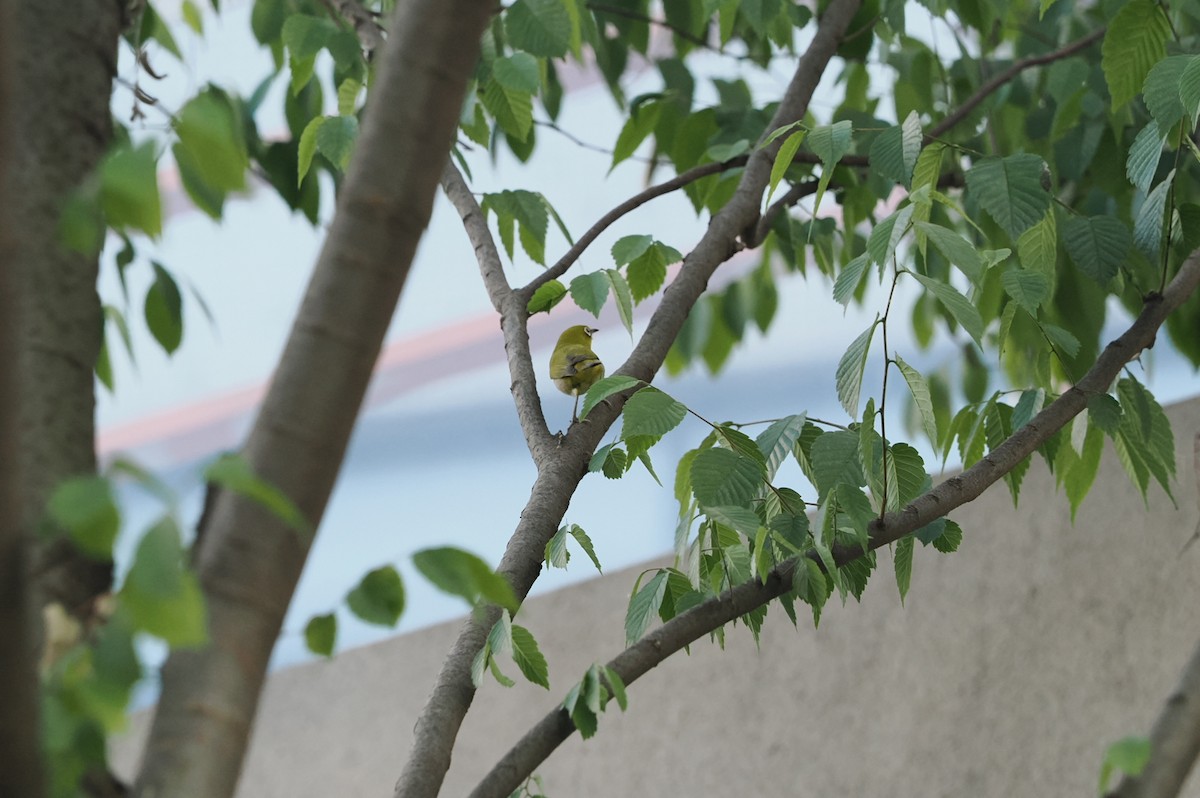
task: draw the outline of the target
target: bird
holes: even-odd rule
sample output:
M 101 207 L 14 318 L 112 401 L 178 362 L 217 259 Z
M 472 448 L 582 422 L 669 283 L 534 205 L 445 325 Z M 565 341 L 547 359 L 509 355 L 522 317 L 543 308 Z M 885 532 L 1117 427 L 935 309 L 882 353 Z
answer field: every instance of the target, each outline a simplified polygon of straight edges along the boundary
M 578 410 L 579 396 L 587 392 L 589 388 L 605 375 L 604 365 L 591 348 L 591 337 L 599 330 L 583 325 L 576 325 L 566 329 L 561 335 L 550 358 L 550 375 L 555 385 L 564 393 L 575 397 L 575 405 L 572 418 L 572 424 L 578 420 Z

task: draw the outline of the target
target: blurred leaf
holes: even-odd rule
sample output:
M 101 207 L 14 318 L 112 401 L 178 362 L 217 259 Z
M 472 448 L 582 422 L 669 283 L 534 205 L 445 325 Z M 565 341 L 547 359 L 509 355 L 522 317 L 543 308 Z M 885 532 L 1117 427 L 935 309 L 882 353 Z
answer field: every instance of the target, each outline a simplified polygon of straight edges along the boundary
M 422 550 L 413 555 L 414 566 L 434 585 L 445 592 L 462 597 L 473 607 L 482 599 L 515 613 L 519 604 L 507 580 L 493 571 L 483 560 L 463 550 L 451 547 L 440 547 Z
M 394 627 L 401 615 L 405 606 L 405 591 L 400 575 L 393 566 L 383 566 L 367 573 L 360 582 L 346 597 L 348 608 L 360 619 L 371 624 Z

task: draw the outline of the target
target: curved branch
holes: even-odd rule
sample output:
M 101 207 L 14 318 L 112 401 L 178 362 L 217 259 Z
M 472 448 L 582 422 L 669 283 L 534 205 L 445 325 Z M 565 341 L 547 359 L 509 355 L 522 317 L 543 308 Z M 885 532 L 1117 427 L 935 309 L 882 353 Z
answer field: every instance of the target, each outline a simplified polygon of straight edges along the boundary
M 1191 254 L 1163 294 L 1149 297 L 1140 315 L 1123 335 L 1109 344 L 1083 379 L 1043 410 L 986 457 L 956 477 L 944 481 L 903 508 L 871 523 L 868 551 L 891 543 L 970 501 L 1002 477 L 1084 409 L 1090 396 L 1106 392 L 1125 364 L 1154 343 L 1157 332 L 1169 314 L 1193 294 L 1200 283 L 1200 249 Z M 790 591 L 797 557 L 774 567 L 764 582 L 748 581 L 681 614 L 650 633 L 607 663 L 628 686 L 677 651 L 730 621 Z M 509 795 L 527 776 L 576 730 L 565 709 L 555 708 L 525 734 L 492 769 L 471 794 L 472 798 Z M 839 567 L 865 554 L 862 546 L 835 548 L 834 556 Z M 807 556 L 820 562 L 814 552 Z
M 544 284 L 565 274 L 597 237 L 619 219 L 651 200 L 676 190 L 705 177 L 745 165 L 749 156 L 741 156 L 727 161 L 703 164 L 692 168 L 667 181 L 647 188 L 615 207 L 595 222 L 554 265 L 544 271 L 517 292 L 527 301 L 536 290 Z
M 1103 37 L 1106 29 L 1101 28 L 1055 51 L 1041 55 L 1022 59 L 996 75 L 982 86 L 958 108 L 933 126 L 925 135 L 925 141 L 928 142 L 942 135 L 964 119 L 989 96 L 1026 69 L 1045 64 L 1068 57 L 1086 48 Z
M 1114 791 L 1108 794 L 1107 798 L 1172 798 L 1178 795 L 1200 752 L 1200 645 L 1197 645 L 1177 685 L 1168 698 L 1151 732 L 1150 738 L 1151 748 L 1150 758 L 1142 772 L 1137 777 L 1125 776 Z
M 730 201 L 712 217 L 707 231 L 669 287 L 632 355 L 617 371 L 649 381 L 663 363 L 670 346 L 714 271 L 737 250 L 737 236 L 756 221 L 762 193 L 768 182 L 772 162 L 781 141 L 756 149 L 749 157 L 739 185 Z M 623 399 L 616 397 L 594 409 L 585 422 L 579 422 L 538 462 L 539 470 L 531 495 L 496 572 L 509 581 L 518 600 L 523 600 L 540 573 L 545 546 L 556 531 L 596 446 L 618 415 Z M 494 607 L 484 618 L 468 618 L 442 668 L 433 691 L 416 723 L 413 746 L 394 794 L 403 798 L 433 798 L 439 791 L 450 761 L 450 751 L 475 693 L 470 671 L 472 662 L 498 612 Z M 768 131 L 802 118 L 817 85 L 861 0 L 833 0 L 826 10 L 809 50 L 802 56 Z M 526 289 L 515 292 L 505 312 L 506 320 L 523 307 L 514 307 Z
M 453 162 L 448 162 L 442 174 L 441 183 L 444 193 L 458 212 L 474 249 L 485 287 L 495 309 L 500 313 L 511 380 L 511 388 L 520 424 L 531 454 L 540 466 L 552 441 L 537 392 L 527 330 L 527 301 L 513 292 L 504 275 L 502 261 L 480 206 Z

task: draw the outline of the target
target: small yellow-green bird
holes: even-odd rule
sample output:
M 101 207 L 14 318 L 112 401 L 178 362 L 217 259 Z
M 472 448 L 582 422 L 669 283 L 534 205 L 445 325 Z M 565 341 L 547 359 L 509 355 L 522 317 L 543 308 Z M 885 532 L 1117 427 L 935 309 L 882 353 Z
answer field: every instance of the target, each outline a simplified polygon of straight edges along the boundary
M 604 365 L 591 348 L 591 337 L 598 329 L 577 324 L 565 330 L 561 335 L 550 358 L 550 375 L 554 383 L 562 392 L 575 397 L 575 405 L 572 418 L 572 424 L 577 420 L 579 396 L 583 394 L 605 374 Z

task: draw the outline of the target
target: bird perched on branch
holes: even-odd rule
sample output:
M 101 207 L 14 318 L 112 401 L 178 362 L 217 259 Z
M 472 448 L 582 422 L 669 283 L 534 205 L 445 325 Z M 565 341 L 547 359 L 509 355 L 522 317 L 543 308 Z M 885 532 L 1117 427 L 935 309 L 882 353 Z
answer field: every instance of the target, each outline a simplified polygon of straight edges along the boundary
M 572 418 L 572 424 L 577 420 L 579 396 L 583 394 L 605 374 L 604 365 L 591 348 L 591 337 L 598 330 L 581 324 L 569 328 L 562 333 L 553 351 L 550 361 L 550 375 L 554 383 L 562 392 L 575 397 L 575 405 Z

